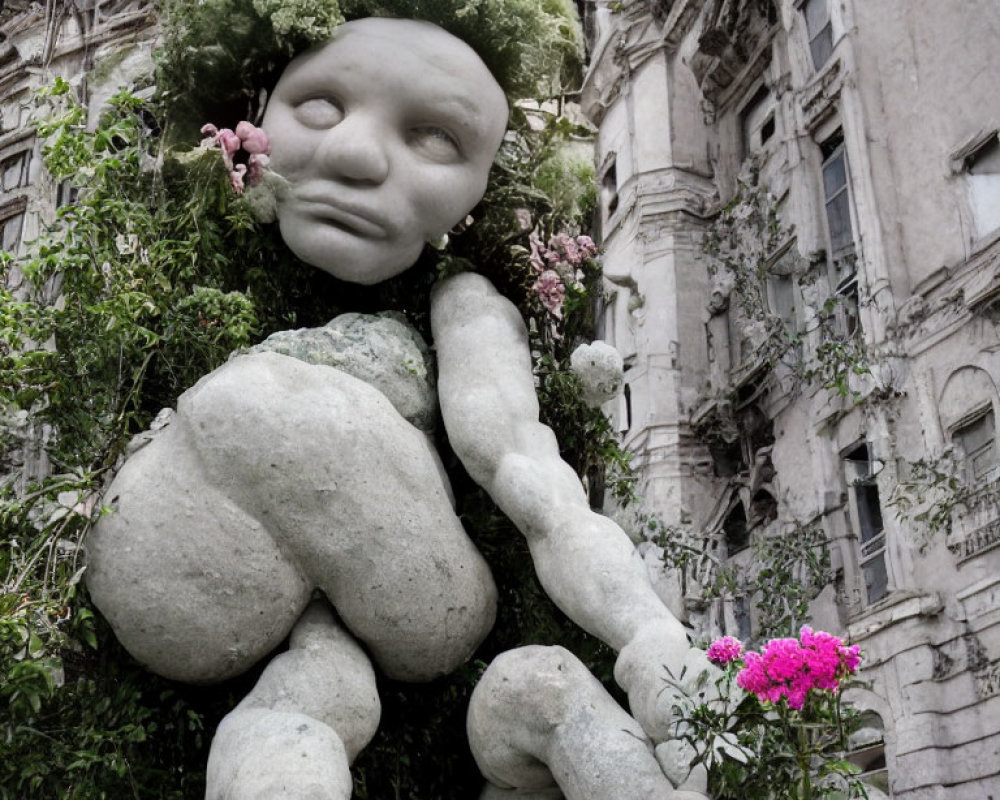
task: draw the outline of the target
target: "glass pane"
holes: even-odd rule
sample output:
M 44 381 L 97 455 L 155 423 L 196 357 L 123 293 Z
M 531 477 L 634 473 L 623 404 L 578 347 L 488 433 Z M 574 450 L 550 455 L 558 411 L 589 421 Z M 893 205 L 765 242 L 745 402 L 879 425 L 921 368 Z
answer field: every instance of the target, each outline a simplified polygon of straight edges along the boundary
M 2 242 L 2 249 L 11 253 L 14 253 L 19 245 L 23 220 L 23 214 L 19 214 L 15 216 L 3 221 Z
M 804 9 L 807 29 L 810 39 L 814 38 L 819 31 L 828 23 L 828 11 L 827 4 L 828 0 L 808 0 Z
M 791 278 L 787 276 L 771 276 L 768 280 L 771 291 L 771 311 L 776 314 L 787 324 L 794 327 L 794 292 Z
M 968 425 L 963 427 L 956 431 L 955 438 L 960 441 L 962 447 L 967 454 L 971 454 L 990 443 L 994 437 L 994 420 L 992 409 Z
M 861 529 L 860 533 L 861 541 L 866 542 L 883 531 L 883 522 L 877 485 L 871 484 L 863 484 L 855 487 L 858 515 Z
M 888 584 L 884 553 L 882 553 L 872 559 L 863 566 L 863 570 L 866 587 L 867 600 L 869 604 L 876 602 L 887 594 L 887 584 Z
M 850 217 L 849 198 L 846 189 L 827 203 L 827 214 L 830 237 L 831 250 L 834 256 L 846 248 L 852 247 L 854 243 Z
M 846 186 L 846 172 L 844 162 L 843 152 L 841 151 L 838 155 L 827 161 L 823 166 L 824 196 L 827 201 L 834 197 L 838 192 Z
M 832 29 L 829 21 L 815 37 L 810 39 L 810 49 L 815 69 L 820 69 L 828 60 L 832 52 L 833 47 L 832 38 Z

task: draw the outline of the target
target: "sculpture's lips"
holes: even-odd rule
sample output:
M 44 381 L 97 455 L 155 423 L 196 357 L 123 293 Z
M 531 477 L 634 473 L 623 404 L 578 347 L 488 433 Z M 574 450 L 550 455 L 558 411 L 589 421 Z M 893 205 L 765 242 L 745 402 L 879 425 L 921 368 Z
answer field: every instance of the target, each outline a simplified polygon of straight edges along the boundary
M 349 232 L 369 238 L 386 238 L 389 232 L 388 228 L 377 215 L 357 205 L 318 194 L 302 194 L 297 197 L 300 207 L 308 214 L 330 223 Z

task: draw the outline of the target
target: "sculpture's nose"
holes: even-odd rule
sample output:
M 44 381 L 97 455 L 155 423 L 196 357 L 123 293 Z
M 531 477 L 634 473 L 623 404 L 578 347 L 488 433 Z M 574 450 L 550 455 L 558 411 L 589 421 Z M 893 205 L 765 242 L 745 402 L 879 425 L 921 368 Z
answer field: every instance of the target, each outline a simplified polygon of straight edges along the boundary
M 389 171 L 389 157 L 387 149 L 387 135 L 380 127 L 378 120 L 359 112 L 347 116 L 339 123 L 326 132 L 318 154 L 320 163 L 328 176 L 347 182 L 356 183 L 380 184 L 387 178 Z

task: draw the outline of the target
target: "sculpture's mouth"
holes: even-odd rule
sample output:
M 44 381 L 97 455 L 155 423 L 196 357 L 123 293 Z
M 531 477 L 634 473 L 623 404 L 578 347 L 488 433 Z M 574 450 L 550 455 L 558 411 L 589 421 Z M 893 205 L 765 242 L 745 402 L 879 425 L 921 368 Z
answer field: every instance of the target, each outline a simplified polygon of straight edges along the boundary
M 313 196 L 306 195 L 298 198 L 301 210 L 310 216 L 353 235 L 374 239 L 383 239 L 388 237 L 389 233 L 388 227 L 379 220 L 377 216 L 351 204 Z

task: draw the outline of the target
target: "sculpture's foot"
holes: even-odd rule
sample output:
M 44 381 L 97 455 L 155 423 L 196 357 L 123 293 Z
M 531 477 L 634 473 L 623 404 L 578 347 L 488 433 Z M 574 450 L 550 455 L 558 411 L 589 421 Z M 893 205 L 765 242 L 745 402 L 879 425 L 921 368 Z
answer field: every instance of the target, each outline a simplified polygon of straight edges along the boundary
M 236 710 L 223 720 L 213 741 L 208 767 L 206 800 L 350 800 L 352 783 L 346 751 L 340 737 L 327 725 L 303 714 L 260 709 Z

